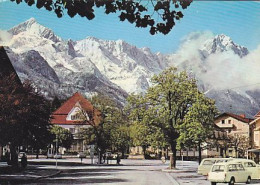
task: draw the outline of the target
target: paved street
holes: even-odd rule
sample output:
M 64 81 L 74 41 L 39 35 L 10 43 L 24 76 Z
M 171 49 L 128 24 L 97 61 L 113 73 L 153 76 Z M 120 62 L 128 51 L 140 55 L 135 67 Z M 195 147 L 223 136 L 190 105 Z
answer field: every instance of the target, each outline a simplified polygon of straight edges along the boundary
M 203 176 L 197 175 L 196 171 L 198 166 L 197 162 L 189 161 L 177 161 L 177 166 L 178 170 L 167 171 L 168 161 L 165 165 L 159 160 L 122 160 L 119 166 L 114 164 L 98 166 L 99 165 L 90 165 L 90 159 L 84 159 L 81 165 L 79 159 L 58 159 L 58 165 L 57 169 L 61 173 L 45 178 L 37 178 L 39 179 L 18 182 L 16 181 L 9 184 L 29 184 L 33 185 L 44 184 L 96 184 L 104 185 L 105 184 L 140 185 L 188 185 L 210 185 L 210 182 Z M 50 171 L 56 169 L 55 160 L 39 159 L 41 160 L 30 160 L 30 163 L 38 164 L 37 170 L 44 171 Z M 255 181 L 251 184 L 260 184 L 260 181 Z M 111 162 L 115 164 L 115 161 Z M 33 172 L 33 170 L 29 172 Z

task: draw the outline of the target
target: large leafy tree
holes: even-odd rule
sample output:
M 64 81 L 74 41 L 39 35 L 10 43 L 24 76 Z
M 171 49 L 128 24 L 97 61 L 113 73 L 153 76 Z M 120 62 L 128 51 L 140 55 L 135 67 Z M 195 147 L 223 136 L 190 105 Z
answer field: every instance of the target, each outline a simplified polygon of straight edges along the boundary
M 81 134 L 85 139 L 88 144 L 95 144 L 100 153 L 100 158 L 104 154 L 106 150 L 111 150 L 114 148 L 119 151 L 123 153 L 128 146 L 129 140 L 128 128 L 126 127 L 125 122 L 124 116 L 122 111 L 115 101 L 108 97 L 103 95 L 98 95 L 91 98 L 93 99 L 91 101 L 95 109 L 91 112 L 85 112 L 83 109 L 81 112 L 84 119 L 90 123 L 90 127 L 83 129 Z M 95 119 L 98 120 L 99 121 L 95 121 Z
M 152 78 L 153 86 L 149 88 L 143 99 L 144 103 L 137 105 L 143 107 L 135 110 L 137 115 L 143 113 L 140 121 L 147 124 L 149 129 L 153 128 L 157 128 L 157 133 L 161 133 L 160 137 L 165 141 L 163 142 L 169 145 L 172 151 L 173 159 L 170 166 L 174 168 L 176 167 L 176 152 L 179 137 L 182 141 L 194 143 L 196 139 L 198 143 L 204 141 L 204 136 L 200 136 L 200 133 L 194 134 L 190 136 L 190 132 L 181 135 L 181 130 L 187 128 L 199 126 L 201 124 L 210 127 L 212 119 L 214 118 L 215 112 L 214 103 L 210 100 L 204 97 L 203 94 L 199 93 L 195 80 L 188 76 L 186 72 L 178 72 L 176 68 L 171 67 Z M 206 130 L 201 130 L 202 134 Z
M 160 128 L 154 127 L 150 122 L 154 120 L 153 115 L 150 115 L 149 104 L 145 98 L 145 96 L 140 94 L 136 95 L 133 94 L 128 97 L 127 102 L 128 102 L 125 109 L 126 109 L 129 114 L 130 128 L 130 134 L 133 146 L 141 146 L 143 151 L 144 157 L 146 157 L 146 150 L 149 146 L 153 146 L 155 148 L 161 148 L 165 146 L 165 141 L 161 131 Z
M 59 18 L 63 16 L 66 12 L 70 17 L 74 17 L 76 15 L 87 18 L 89 20 L 95 19 L 95 12 L 96 8 L 104 7 L 105 14 L 115 13 L 119 12 L 119 17 L 120 21 L 127 21 L 137 27 L 143 28 L 150 27 L 150 33 L 153 35 L 158 32 L 165 34 L 168 34 L 175 25 L 175 21 L 180 19 L 184 16 L 181 10 L 187 8 L 193 0 L 137 0 L 139 1 L 131 0 L 72 0 L 68 1 L 64 0 L 24 0 L 29 6 L 36 4 L 36 7 L 40 9 L 44 7 L 45 9 L 50 11 L 54 11 Z M 22 2 L 23 0 L 10 0 L 15 2 L 18 4 Z
M 158 75 L 157 75 L 152 78 L 153 86 L 148 89 L 146 96 L 147 100 L 150 104 L 150 115 L 155 115 L 152 125 L 156 126 L 161 129 L 165 139 L 171 148 L 173 154 L 173 158 L 172 162 L 171 167 L 176 168 L 176 154 L 177 140 L 180 136 L 179 127 L 184 123 L 184 119 L 190 108 L 195 101 L 195 96 L 194 96 L 197 92 L 197 87 L 194 79 L 189 77 L 186 72 L 177 72 L 176 68 L 170 67 L 172 68 L 167 69 Z
M 189 109 L 188 113 L 185 116 L 183 123 L 179 127 L 180 131 L 180 135 L 178 139 L 178 141 L 179 145 L 189 147 L 193 146 L 198 147 L 199 155 L 199 164 L 201 161 L 201 156 L 202 144 L 204 144 L 208 142 L 214 133 L 215 128 L 214 119 L 218 112 L 214 101 L 208 98 L 204 97 L 204 95 L 198 91 L 196 95 L 196 100 Z
M 45 147 L 49 141 L 50 137 L 49 131 L 50 111 L 49 102 L 35 90 L 29 82 L 26 82 L 22 85 L 21 83 L 17 83 L 15 74 L 8 76 L 2 76 L 0 79 L 0 105 L 1 109 L 0 114 L 0 131 L 1 139 L 0 144 L 4 145 L 8 144 L 10 148 L 11 156 L 11 161 L 14 166 L 18 165 L 17 146 L 29 146 L 33 147 L 38 150 Z

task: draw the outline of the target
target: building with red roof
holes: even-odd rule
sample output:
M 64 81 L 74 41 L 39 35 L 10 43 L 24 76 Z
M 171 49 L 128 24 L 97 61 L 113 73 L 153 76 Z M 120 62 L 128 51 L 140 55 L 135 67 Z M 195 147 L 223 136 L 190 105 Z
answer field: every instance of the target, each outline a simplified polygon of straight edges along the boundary
M 94 107 L 87 99 L 78 92 L 77 92 L 65 102 L 56 110 L 52 113 L 52 118 L 51 122 L 53 125 L 57 125 L 69 130 L 73 135 L 73 137 L 75 141 L 73 145 L 71 147 L 70 151 L 74 151 L 78 152 L 86 150 L 86 144 L 83 139 L 79 137 L 79 134 L 82 128 L 86 128 L 92 125 L 95 125 L 99 123 L 99 118 L 100 112 L 96 109 Z
M 216 117 L 214 122 L 219 128 L 221 130 L 224 132 L 226 132 L 227 136 L 232 136 L 237 137 L 244 136 L 249 139 L 249 144 L 251 144 L 251 137 L 250 122 L 254 119 L 249 118 L 245 118 L 247 117 L 243 114 L 239 115 L 231 113 L 225 112 Z M 226 155 L 228 156 L 232 156 L 234 157 L 238 155 L 235 152 L 234 148 L 229 148 Z
M 251 130 L 251 134 L 252 132 L 251 136 L 253 144 L 253 148 L 256 149 L 258 149 L 258 154 L 259 154 L 260 154 L 260 111 L 255 115 L 255 119 L 254 120 L 250 122 Z M 258 161 L 259 159 L 259 155 L 258 155 Z

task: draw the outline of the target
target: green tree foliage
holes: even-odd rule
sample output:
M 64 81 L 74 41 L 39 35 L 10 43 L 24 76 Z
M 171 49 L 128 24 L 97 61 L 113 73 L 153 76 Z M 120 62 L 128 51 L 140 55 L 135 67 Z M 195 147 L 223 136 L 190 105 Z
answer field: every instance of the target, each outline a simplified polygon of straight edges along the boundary
M 55 96 L 51 103 L 51 107 L 52 111 L 54 111 L 60 107 L 62 103 L 60 99 L 59 98 Z
M 53 140 L 52 141 L 54 146 L 56 147 L 56 141 L 58 145 L 57 151 L 59 147 L 63 147 L 67 149 L 69 149 L 71 146 L 73 142 L 73 136 L 70 131 L 62 127 L 55 125 L 53 127 L 52 125 L 51 131 Z
M 152 35 L 159 32 L 164 34 L 168 34 L 175 25 L 175 21 L 180 19 L 184 16 L 181 9 L 185 9 L 191 4 L 192 0 L 142 0 L 138 1 L 132 0 L 72 0 L 68 1 L 62 0 L 23 0 L 30 6 L 36 3 L 36 7 L 40 9 L 44 7 L 45 9 L 50 11 L 54 11 L 59 18 L 63 16 L 65 12 L 71 17 L 73 17 L 78 14 L 79 16 L 87 18 L 89 20 L 95 19 L 95 9 L 103 7 L 106 14 L 115 13 L 119 12 L 119 17 L 120 21 L 127 21 L 137 27 L 144 28 L 149 27 Z M 18 4 L 22 2 L 22 0 L 10 0 L 15 2 Z
M 17 150 L 16 152 L 18 146 L 29 146 L 33 147 L 38 150 L 38 149 L 45 148 L 50 140 L 49 128 L 50 114 L 50 109 L 49 102 L 42 96 L 31 86 L 29 82 L 25 82 L 24 84 L 17 83 L 14 79 L 15 75 L 0 78 L 0 131 L 1 139 L 0 144 L 3 145 L 9 144 L 11 152 L 11 158 L 13 166 L 18 164 Z
M 214 133 L 215 128 L 214 119 L 218 112 L 214 101 L 210 99 L 205 97 L 203 94 L 198 91 L 196 95 L 196 99 L 195 101 L 189 109 L 188 113 L 185 116 L 184 122 L 180 125 L 179 130 L 180 128 L 180 135 L 178 139 L 178 144 L 182 146 L 190 147 L 193 146 L 198 147 L 199 151 L 199 164 L 201 161 L 201 144 L 205 143 L 211 138 Z
M 126 107 L 126 111 L 129 112 L 129 119 L 131 123 L 130 126 L 130 135 L 132 142 L 133 146 L 140 146 L 142 147 L 144 156 L 146 157 L 146 149 L 150 146 L 154 147 L 155 148 L 160 148 L 165 146 L 165 141 L 161 131 L 160 128 L 154 127 L 150 122 L 154 119 L 152 114 L 151 116 L 149 110 L 149 105 L 143 95 L 136 95 L 132 94 L 127 99 L 128 103 Z
M 185 72 L 177 72 L 177 69 L 172 67 L 164 71 L 160 74 L 151 78 L 154 86 L 149 89 L 146 96 L 147 100 L 150 104 L 151 114 L 156 116 L 152 124 L 162 129 L 163 134 L 165 139 L 170 146 L 173 153 L 173 162 L 171 165 L 174 169 L 176 165 L 176 152 L 177 140 L 179 137 L 179 128 L 184 122 L 185 115 L 188 113 L 189 109 L 195 101 L 195 97 L 194 96 L 197 92 L 197 87 L 194 79 L 190 78 Z
M 156 128 L 158 138 L 163 138 L 163 142 L 169 145 L 173 153 L 173 159 L 171 167 L 176 168 L 176 151 L 178 138 L 183 141 L 188 142 L 193 142 L 186 134 L 181 135 L 181 131 L 185 128 L 187 123 L 187 128 L 190 126 L 194 127 L 199 125 L 201 121 L 205 124 L 212 123 L 211 120 L 214 116 L 215 111 L 214 104 L 211 100 L 204 98 L 203 94 L 199 93 L 197 88 L 196 81 L 188 76 L 186 72 L 178 72 L 176 68 L 170 67 L 158 75 L 155 75 L 152 79 L 153 85 L 142 98 L 143 102 L 135 105 L 137 109 L 133 109 L 133 114 L 137 116 L 137 121 L 147 124 L 148 129 Z M 194 139 L 199 141 L 204 139 L 198 135 L 193 135 Z M 190 121 L 187 121 L 192 119 L 192 123 L 188 122 Z M 205 109 L 210 108 L 210 111 Z M 199 104 L 202 104 L 200 108 Z M 213 115 L 206 115 L 211 114 Z
M 82 114 L 86 121 L 89 118 L 90 127 L 84 129 L 81 133 L 89 145 L 90 144 L 95 144 L 101 155 L 107 150 L 112 150 L 112 149 L 123 152 L 128 148 L 129 139 L 128 128 L 125 124 L 125 117 L 121 109 L 115 102 L 115 101 L 108 97 L 103 95 L 98 95 L 93 97 L 91 101 L 96 110 L 92 111 L 98 110 L 97 118 L 93 114 L 82 111 Z M 99 120 L 98 123 L 94 121 L 95 118 Z

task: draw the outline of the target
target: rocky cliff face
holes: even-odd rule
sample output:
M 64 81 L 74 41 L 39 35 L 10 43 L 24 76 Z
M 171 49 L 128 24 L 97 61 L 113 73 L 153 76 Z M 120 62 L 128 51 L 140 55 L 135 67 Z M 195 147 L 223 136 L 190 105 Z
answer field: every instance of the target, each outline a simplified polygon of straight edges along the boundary
M 92 37 L 88 37 L 79 41 L 70 40 L 66 41 L 55 35 L 53 31 L 39 24 L 36 20 L 32 18 L 27 21 L 16 26 L 8 31 L 11 34 L 8 45 L 5 38 L 0 38 L 0 45 L 2 40 L 5 40 L 6 49 L 11 60 L 20 77 L 22 80 L 29 79 L 35 83 L 47 97 L 53 97 L 56 95 L 63 97 L 71 96 L 75 91 L 79 91 L 85 95 L 90 96 L 96 93 L 102 93 L 107 94 L 123 103 L 128 94 L 133 92 L 137 93 L 146 91 L 150 84 L 149 81 L 152 76 L 159 73 L 166 68 L 173 65 L 180 70 L 186 70 L 191 76 L 196 78 L 201 91 L 215 100 L 220 111 L 230 111 L 236 113 L 245 113 L 251 116 L 255 114 L 259 109 L 260 90 L 254 89 L 232 89 L 228 88 L 230 81 L 221 80 L 216 71 L 221 71 L 221 67 L 215 71 L 216 67 L 224 63 L 231 68 L 235 66 L 230 60 L 229 55 L 238 60 L 245 58 L 249 55 L 248 49 L 233 42 L 230 37 L 222 34 L 204 40 L 190 50 L 184 47 L 175 53 L 166 55 L 159 53 L 152 53 L 149 48 L 138 48 L 121 40 L 113 41 L 107 41 Z M 221 83 L 228 83 L 223 87 L 216 86 L 218 78 Z M 239 61 L 235 64 L 239 65 Z

